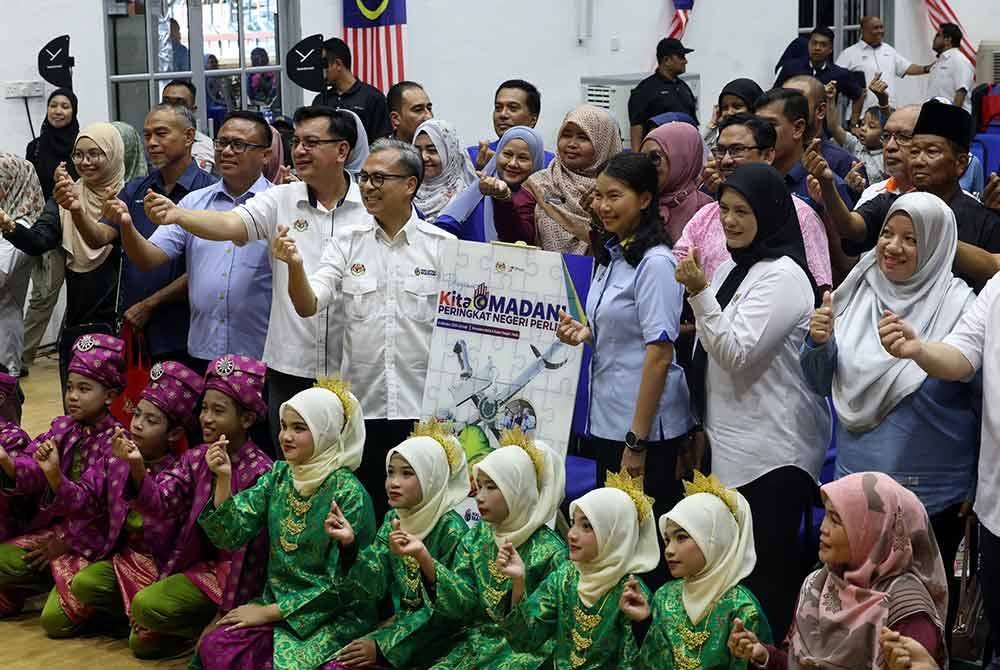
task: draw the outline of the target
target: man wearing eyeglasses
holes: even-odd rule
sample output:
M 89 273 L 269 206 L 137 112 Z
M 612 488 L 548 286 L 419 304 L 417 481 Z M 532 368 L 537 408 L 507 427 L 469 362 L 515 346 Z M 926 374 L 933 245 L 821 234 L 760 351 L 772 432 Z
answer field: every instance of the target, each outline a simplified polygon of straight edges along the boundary
M 972 124 L 970 114 L 959 107 L 932 100 L 922 106 L 911 137 L 891 132 L 886 143 L 901 144 L 901 150 L 906 152 L 910 178 L 914 189 L 931 193 L 948 203 L 955 215 L 959 240 L 954 267 L 956 275 L 978 292 L 1000 268 L 1000 215 L 984 206 L 976 199 L 962 191 L 958 183 L 968 164 Z M 899 194 L 888 192 L 879 195 L 851 212 L 830 186 L 831 172 L 823 157 L 811 148 L 804 160 L 810 173 L 821 185 L 824 200 L 841 237 L 844 251 L 850 255 L 859 255 L 874 248 L 888 213 Z
M 151 220 L 160 225 L 177 224 L 195 236 L 205 239 L 238 242 L 274 241 L 282 228 L 298 244 L 306 273 L 316 272 L 325 245 L 365 219 L 366 215 L 359 189 L 345 170 L 345 163 L 357 140 L 357 127 L 351 114 L 321 106 L 299 108 L 294 115 L 293 160 L 300 181 L 274 186 L 226 212 L 180 208 L 161 198 L 149 197 L 146 204 Z M 270 434 L 273 448 L 278 454 L 277 436 L 280 426 L 279 408 L 282 403 L 296 393 L 312 386 L 318 376 L 340 374 L 344 323 L 340 318 L 337 296 L 331 298 L 331 307 L 303 320 L 288 299 L 288 269 L 285 263 L 273 265 L 271 312 L 262 360 L 268 365 L 267 380 Z
M 158 227 L 148 240 L 137 233 L 130 222 L 125 204 L 113 199 L 106 208 L 106 217 L 119 226 L 123 246 L 131 262 L 144 272 L 177 259 L 184 259 L 188 270 L 188 299 L 191 309 L 188 350 L 198 372 L 203 373 L 210 361 L 228 353 L 262 358 L 270 313 L 272 277 L 267 242 L 259 241 L 239 246 L 231 242 L 202 240 L 177 225 Z M 268 157 L 272 136 L 269 126 L 259 113 L 235 110 L 226 117 L 215 140 L 216 162 L 223 179 L 211 186 L 191 192 L 178 203 L 179 208 L 228 212 L 269 188 L 271 184 L 262 175 L 262 168 Z
M 411 144 L 385 139 L 375 142 L 358 178 L 367 214 L 348 235 L 337 237 L 326 247 L 318 268 L 310 272 L 302 243 L 283 230 L 274 246 L 275 257 L 288 265 L 289 294 L 300 316 L 310 317 L 342 295 L 341 311 L 331 318 L 345 322 L 343 375 L 351 380 L 365 415 L 367 436 L 363 461 L 356 474 L 372 495 L 377 518 L 387 510 L 386 496 L 376 494 L 383 488 L 386 452 L 408 436 L 414 419 L 419 418 L 441 278 L 440 245 L 455 236 L 421 220 L 411 204 L 423 177 L 423 160 Z
M 722 120 L 719 124 L 718 144 L 712 149 L 714 169 L 707 171 L 705 189 L 714 193 L 738 166 L 754 162 L 772 164 L 775 154 L 776 130 L 770 122 L 747 113 L 737 113 Z M 704 206 L 690 219 L 673 248 L 678 261 L 687 257 L 693 247 L 698 249 L 702 267 L 709 278 L 717 268 L 730 258 L 721 221 L 719 203 L 713 202 Z M 818 286 L 830 286 L 832 282 L 831 264 L 826 233 L 822 222 L 809 204 L 793 195 L 793 200 L 803 236 L 808 267 Z

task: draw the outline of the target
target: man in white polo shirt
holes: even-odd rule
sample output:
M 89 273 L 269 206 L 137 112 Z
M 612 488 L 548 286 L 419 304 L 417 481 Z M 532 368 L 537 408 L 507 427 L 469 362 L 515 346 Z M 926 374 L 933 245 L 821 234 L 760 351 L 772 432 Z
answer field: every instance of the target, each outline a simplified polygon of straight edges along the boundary
M 324 242 L 368 218 L 361 200 L 361 193 L 343 167 L 357 139 L 357 128 L 350 114 L 324 107 L 301 107 L 294 115 L 293 160 L 301 181 L 275 186 L 228 212 L 182 209 L 160 197 L 147 205 L 151 220 L 160 225 L 175 224 L 204 239 L 240 242 L 275 239 L 280 226 L 288 229 L 287 235 L 298 242 L 304 265 L 309 273 L 318 269 Z M 272 307 L 263 358 L 268 367 L 267 386 L 269 413 L 269 430 L 275 452 L 280 455 L 276 436 L 280 427 L 279 406 L 294 394 L 313 385 L 316 377 L 339 374 L 341 364 L 343 321 L 334 317 L 336 305 L 305 320 L 297 314 L 288 298 L 288 273 L 286 264 L 278 263 L 273 266 Z
M 837 65 L 849 70 L 864 72 L 866 89 L 877 74 L 881 73 L 881 79 L 887 83 L 886 93 L 893 108 L 899 105 L 895 93 L 898 80 L 907 75 L 924 75 L 929 73 L 931 66 L 915 65 L 902 56 L 889 44 L 883 41 L 885 33 L 885 25 L 878 16 L 865 16 L 861 23 L 861 40 L 843 50 L 836 60 Z M 852 119 L 861 119 L 860 111 L 879 104 L 876 97 L 869 89 L 866 96 L 860 96 L 854 103 Z
M 980 521 L 980 549 L 982 561 L 978 576 L 982 590 L 987 618 L 993 631 L 1000 631 L 1000 275 L 996 275 L 986 285 L 975 301 L 949 335 L 941 342 L 927 342 L 898 316 L 887 311 L 879 324 L 879 331 L 884 348 L 893 356 L 912 360 L 930 376 L 947 381 L 969 380 L 981 369 L 983 379 L 982 402 L 983 411 L 979 463 L 974 510 Z M 992 669 L 999 661 L 995 659 Z
M 377 519 L 388 509 L 383 491 L 386 453 L 407 437 L 420 412 L 441 278 L 440 244 L 454 236 L 419 219 L 411 204 L 423 175 L 422 159 L 412 145 L 395 140 L 377 140 L 358 177 L 364 204 L 369 214 L 347 232 L 327 241 L 318 269 L 308 267 L 302 242 L 283 229 L 273 247 L 275 258 L 287 263 L 289 295 L 298 313 L 306 318 L 331 305 L 337 296 L 343 296 L 336 319 L 345 321 L 342 376 L 352 382 L 366 418 L 366 440 L 363 461 L 356 474 L 372 495 Z
M 931 66 L 927 94 L 928 98 L 941 97 L 971 113 L 971 93 L 975 76 L 972 65 L 961 51 L 962 33 L 958 25 L 951 23 L 942 23 L 933 40 L 933 50 L 938 54 L 937 59 Z

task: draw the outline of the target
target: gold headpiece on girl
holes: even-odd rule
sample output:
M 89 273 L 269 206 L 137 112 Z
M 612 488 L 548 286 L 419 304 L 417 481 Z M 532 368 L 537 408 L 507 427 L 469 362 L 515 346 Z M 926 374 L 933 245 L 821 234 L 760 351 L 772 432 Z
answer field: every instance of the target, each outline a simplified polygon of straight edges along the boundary
M 533 439 L 523 431 L 522 427 L 516 426 L 510 429 L 506 429 L 501 432 L 499 440 L 502 447 L 519 447 L 525 451 L 531 460 L 536 474 L 536 480 L 539 486 L 541 485 L 544 468 L 544 456 L 540 449 L 535 445 Z
M 346 426 L 348 419 L 354 411 L 353 402 L 350 393 L 350 382 L 337 377 L 321 377 L 315 382 L 314 386 L 318 388 L 322 388 L 335 394 L 341 402 L 345 418 L 344 425 Z
M 684 481 L 683 484 L 685 497 L 700 493 L 706 493 L 717 497 L 724 502 L 735 518 L 738 513 L 738 506 L 736 497 L 733 491 L 725 487 L 715 474 L 711 474 L 707 477 L 695 469 L 692 482 Z
M 623 468 L 619 473 L 608 472 L 605 484 L 606 487 L 618 489 L 624 492 L 632 499 L 637 511 L 638 520 L 640 524 L 652 513 L 652 507 L 655 500 L 644 493 L 642 476 L 632 477 L 628 474 L 627 470 Z
M 433 420 L 415 423 L 410 437 L 428 437 L 436 441 L 444 449 L 450 472 L 454 475 L 463 462 L 463 453 L 462 448 L 455 437 L 446 429 L 446 424 Z

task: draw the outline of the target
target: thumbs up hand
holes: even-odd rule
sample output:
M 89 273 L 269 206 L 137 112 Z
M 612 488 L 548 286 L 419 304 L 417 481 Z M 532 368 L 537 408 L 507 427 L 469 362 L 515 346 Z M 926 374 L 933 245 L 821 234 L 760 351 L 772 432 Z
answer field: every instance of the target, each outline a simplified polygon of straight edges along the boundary
M 821 306 L 814 311 L 810 319 L 810 337 L 817 345 L 824 345 L 830 340 L 833 335 L 834 325 L 834 316 L 832 295 L 829 291 L 824 292 Z

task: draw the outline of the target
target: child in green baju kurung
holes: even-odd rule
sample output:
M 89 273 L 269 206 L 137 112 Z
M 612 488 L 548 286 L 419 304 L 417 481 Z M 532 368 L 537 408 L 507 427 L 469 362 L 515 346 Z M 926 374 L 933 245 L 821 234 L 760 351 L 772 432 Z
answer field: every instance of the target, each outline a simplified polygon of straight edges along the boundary
M 570 562 L 563 565 L 545 579 L 535 591 L 525 597 L 525 565 L 518 551 L 508 541 L 500 550 L 497 560 L 499 570 L 513 581 L 509 603 L 512 609 L 502 623 L 502 628 L 513 651 L 536 651 L 554 638 L 552 665 L 555 670 L 600 670 L 611 668 L 630 670 L 637 662 L 638 646 L 632 622 L 619 611 L 619 600 L 630 574 L 647 572 L 658 566 L 659 554 L 651 502 L 642 492 L 642 483 L 625 475 L 609 474 L 606 487 L 592 491 L 570 504 L 573 524 L 568 534 Z M 635 580 L 640 592 L 649 593 L 641 581 Z
M 658 521 L 665 545 L 665 556 L 671 575 L 675 578 L 657 591 L 650 606 L 648 598 L 634 581 L 628 582 L 620 604 L 622 612 L 636 623 L 652 618 L 652 624 L 642 644 L 639 668 L 651 670 L 723 670 L 747 668 L 747 662 L 731 655 L 727 643 L 736 619 L 763 640 L 771 641 L 770 629 L 759 603 L 751 592 L 739 583 L 753 570 L 756 560 L 750 507 L 741 494 L 724 488 L 715 476 L 706 478 L 696 471 L 694 483 L 685 482 L 686 497 Z
M 349 605 L 337 588 L 336 578 L 342 555 L 339 545 L 324 534 L 324 519 L 331 510 L 348 520 L 355 530 L 357 547 L 364 549 L 374 537 L 374 517 L 371 499 L 352 472 L 361 462 L 365 435 L 363 418 L 357 399 L 340 383 L 328 381 L 298 394 L 282 405 L 280 443 L 286 461 L 278 463 L 251 488 L 231 496 L 230 492 L 228 452 L 213 445 L 205 457 L 216 477 L 215 500 L 207 506 L 199 521 L 207 536 L 219 547 L 231 550 L 267 528 L 271 546 L 264 592 L 257 600 L 230 611 L 201 641 L 198 656 L 204 670 L 249 670 L 273 665 L 274 670 L 311 670 L 325 665 L 346 642 L 371 629 L 375 619 L 374 602 Z
M 490 453 L 472 469 L 477 487 L 476 500 L 482 521 L 465 536 L 450 567 L 439 559 L 433 562 L 433 573 L 425 575 L 435 610 L 461 621 L 464 627 L 458 644 L 431 666 L 432 670 L 466 670 L 472 668 L 489 668 L 493 670 L 535 670 L 550 662 L 554 642 L 550 641 L 535 652 L 514 653 L 498 624 L 504 618 L 500 605 L 511 589 L 511 580 L 499 571 L 495 562 L 501 546 L 507 542 L 517 549 L 525 565 L 525 588 L 530 592 L 567 560 L 567 548 L 561 537 L 545 524 L 554 517 L 564 493 L 565 471 L 563 459 L 542 443 L 534 443 L 519 428 L 500 434 L 501 448 Z
M 337 590 L 355 602 L 376 602 L 390 595 L 395 614 L 384 625 L 369 628 L 339 652 L 336 667 L 369 667 L 373 664 L 401 670 L 426 667 L 443 650 L 451 647 L 462 624 L 432 610 L 423 586 L 419 561 L 406 553 L 416 546 L 424 547 L 429 559 L 449 563 L 468 529 L 466 523 L 454 509 L 470 493 L 467 465 L 462 445 L 437 424 L 418 424 L 410 437 L 388 452 L 386 459 L 386 489 L 391 509 L 387 514 L 374 543 L 360 552 Z M 352 523 L 335 512 L 327 519 L 327 533 L 345 548 L 354 543 Z

